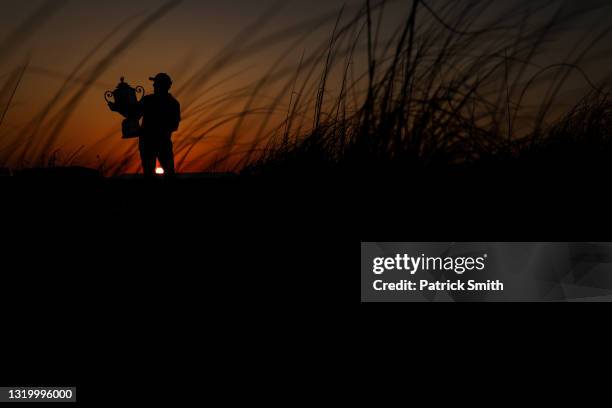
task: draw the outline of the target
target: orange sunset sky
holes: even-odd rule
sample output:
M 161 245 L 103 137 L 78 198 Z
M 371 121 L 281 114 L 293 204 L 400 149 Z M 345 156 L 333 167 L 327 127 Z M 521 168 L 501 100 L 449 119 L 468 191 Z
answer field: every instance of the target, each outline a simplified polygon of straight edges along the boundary
M 143 85 L 148 93 L 152 91 L 148 77 L 160 72 L 167 72 L 173 77 L 175 85 L 172 92 L 182 104 L 184 121 L 175 137 L 178 171 L 200 171 L 210 164 L 219 148 L 225 146 L 229 137 L 237 136 L 232 150 L 236 158 L 260 132 L 261 126 L 271 131 L 283 120 L 292 92 L 281 97 L 270 120 L 262 124 L 263 114 L 256 111 L 269 107 L 295 71 L 303 53 L 313 52 L 328 41 L 338 12 L 343 4 L 347 7 L 344 16 L 347 21 L 364 3 L 360 0 L 312 0 L 308 1 L 230 0 L 222 1 L 196 0 L 170 1 L 164 0 L 84 1 L 2 0 L 3 11 L 0 16 L 0 108 L 6 111 L 0 132 L 0 166 L 20 167 L 45 164 L 53 152 L 58 160 L 113 171 L 134 172 L 138 170 L 137 141 L 120 140 L 121 117 L 109 111 L 103 98 L 105 90 L 113 90 L 122 75 L 132 86 Z M 387 10 L 388 27 L 405 17 L 409 2 L 394 2 Z M 579 36 L 593 24 L 601 24 L 605 19 L 594 16 L 571 28 L 571 35 Z M 257 81 L 269 73 L 271 68 L 276 74 L 260 88 L 254 101 L 246 105 Z M 584 68 L 597 80 L 605 75 L 599 59 Z M 237 130 L 233 115 L 247 107 L 254 111 Z M 554 58 L 563 52 L 563 43 L 551 45 L 551 54 L 545 58 Z M 582 85 L 577 78 L 575 85 L 567 90 L 568 101 Z M 499 7 L 512 7 L 510 1 Z M 606 54 L 604 47 L 595 53 Z M 332 78 L 330 88 L 337 87 Z

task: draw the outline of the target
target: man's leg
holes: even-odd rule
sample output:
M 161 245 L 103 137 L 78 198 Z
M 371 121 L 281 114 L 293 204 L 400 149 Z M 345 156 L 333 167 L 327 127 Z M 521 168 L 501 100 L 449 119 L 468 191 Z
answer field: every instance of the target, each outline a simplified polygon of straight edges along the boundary
M 165 176 L 168 178 L 172 178 L 176 175 L 175 170 L 175 166 L 173 150 L 173 144 L 170 138 L 160 141 L 160 145 L 158 155 L 161 167 L 163 168 Z
M 155 150 L 151 148 L 150 141 L 145 141 L 141 139 L 139 146 L 142 166 L 145 179 L 151 179 L 155 178 L 156 159 Z

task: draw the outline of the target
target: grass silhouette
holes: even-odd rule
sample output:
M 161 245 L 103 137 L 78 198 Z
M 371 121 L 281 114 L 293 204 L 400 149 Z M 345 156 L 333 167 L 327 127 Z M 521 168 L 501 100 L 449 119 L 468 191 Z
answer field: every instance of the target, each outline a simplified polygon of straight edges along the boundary
M 510 12 L 496 13 L 491 1 L 412 1 L 402 9 L 402 1 L 368 1 L 356 8 L 348 7 L 260 35 L 282 4 L 274 4 L 202 66 L 185 73 L 175 94 L 183 104 L 184 123 L 174 142 L 179 170 L 190 162 L 206 163 L 198 171 L 233 171 L 252 177 L 341 175 L 358 178 L 364 175 L 409 176 L 468 167 L 482 171 L 494 167 L 535 167 L 581 159 L 588 165 L 605 164 L 609 141 L 609 106 L 606 79 L 595 84 L 581 67 L 612 31 L 610 24 L 577 37 L 562 61 L 545 64 L 548 44 L 566 38 L 579 21 L 609 6 L 572 4 L 550 0 L 518 1 Z M 116 25 L 66 76 L 56 93 L 23 129 L 0 128 L 0 166 L 62 166 L 74 164 L 84 153 L 100 156 L 98 167 L 108 175 L 124 173 L 137 159 L 137 147 L 116 144 L 118 127 L 113 128 L 98 143 L 61 153 L 56 143 L 87 92 L 126 49 L 181 2 L 172 0 L 142 18 L 141 22 L 113 44 L 115 38 L 135 15 Z M 240 64 L 279 44 L 284 48 L 264 76 L 245 86 L 214 94 L 246 71 Z M 8 56 L 47 18 L 54 14 L 65 3 L 48 1 L 26 19 L 0 47 L 0 57 Z M 578 79 L 584 84 L 584 97 L 564 114 L 559 114 L 564 90 Z M 28 63 L 1 77 L 3 94 L 16 93 Z M 305 45 L 312 32 L 330 28 L 326 40 L 308 52 Z M 201 149 L 221 128 L 232 130 L 208 149 Z M 293 49 L 303 50 L 299 61 L 291 61 L 289 55 Z M 105 44 L 111 44 L 111 50 L 98 58 L 97 51 Z M 13 101 L 12 97 L 1 108 L 3 120 Z M 405 10 L 403 17 L 389 11 Z
M 609 102 L 605 84 L 595 85 L 579 66 L 587 56 L 610 32 L 610 26 L 605 27 L 592 38 L 581 38 L 563 63 L 540 66 L 535 61 L 550 38 L 564 33 L 571 18 L 594 11 L 589 8 L 566 10 L 562 4 L 548 21 L 530 26 L 527 21 L 537 4 L 524 2 L 510 15 L 502 16 L 483 28 L 475 25 L 491 3 L 472 1 L 460 8 L 459 2 L 448 2 L 437 12 L 425 1 L 414 0 L 409 13 L 381 52 L 377 52 L 379 27 L 373 25 L 375 17 L 368 0 L 365 15 L 356 23 L 366 27 L 354 35 L 348 56 L 344 61 L 338 61 L 339 45 L 346 32 L 341 30 L 332 36 L 316 93 L 313 126 L 307 133 L 291 132 L 294 116 L 288 117 L 282 132 L 274 135 L 268 144 L 242 172 L 251 175 L 289 175 L 328 176 L 335 174 L 359 178 L 379 174 L 389 177 L 420 177 L 429 170 L 437 172 L 469 167 L 485 171 L 492 166 L 513 168 L 537 163 L 541 166 L 563 165 L 580 160 L 590 164 L 607 162 L 609 140 Z M 547 122 L 558 101 L 559 94 L 572 74 L 579 75 L 587 86 L 586 96 L 570 111 L 552 123 Z M 367 85 L 352 102 L 349 97 L 359 82 L 349 77 L 354 52 L 362 34 L 367 36 L 367 71 L 362 79 Z M 344 64 L 341 91 L 328 96 L 327 77 L 334 64 Z M 548 88 L 541 93 L 539 106 L 527 110 L 526 96 L 541 80 Z M 428 17 L 427 23 L 419 23 L 420 17 Z M 296 101 L 293 114 L 301 109 Z M 540 5 L 546 9 L 552 2 Z M 304 96 L 303 91 L 298 94 L 298 100 Z

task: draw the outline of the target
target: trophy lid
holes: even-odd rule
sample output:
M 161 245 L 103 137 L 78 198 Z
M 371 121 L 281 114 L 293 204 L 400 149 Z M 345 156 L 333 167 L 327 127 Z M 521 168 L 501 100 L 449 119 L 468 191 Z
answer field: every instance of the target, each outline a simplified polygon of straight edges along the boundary
M 123 77 L 121 77 L 120 80 L 121 82 L 117 85 L 117 89 L 124 89 L 131 88 L 129 84 L 125 82 L 125 78 Z

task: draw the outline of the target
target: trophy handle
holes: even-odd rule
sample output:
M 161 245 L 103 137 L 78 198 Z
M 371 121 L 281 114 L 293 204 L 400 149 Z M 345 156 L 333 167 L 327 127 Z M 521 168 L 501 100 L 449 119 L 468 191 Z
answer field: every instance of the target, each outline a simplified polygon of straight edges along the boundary
M 107 103 L 113 103 L 114 96 L 113 92 L 109 91 L 107 91 L 104 96 Z
M 135 89 L 137 95 L 141 95 L 140 99 L 139 103 L 145 95 L 145 89 L 141 86 L 137 86 Z

